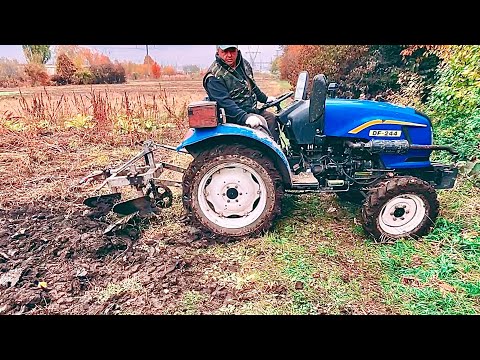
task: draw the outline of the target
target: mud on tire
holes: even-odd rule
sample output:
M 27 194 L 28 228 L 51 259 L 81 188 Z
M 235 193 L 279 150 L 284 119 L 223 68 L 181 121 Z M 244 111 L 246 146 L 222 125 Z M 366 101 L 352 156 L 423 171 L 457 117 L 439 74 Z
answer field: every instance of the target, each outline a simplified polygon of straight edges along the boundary
M 393 178 L 380 183 L 368 193 L 361 211 L 361 219 L 364 230 L 377 241 L 381 242 L 406 237 L 410 237 L 417 238 L 429 232 L 435 221 L 438 215 L 439 209 L 439 204 L 435 189 L 428 183 L 418 178 L 409 176 L 404 176 Z
M 190 220 L 193 225 L 218 236 L 233 238 L 258 235 L 269 229 L 274 219 L 281 211 L 281 199 L 283 195 L 283 186 L 281 178 L 272 160 L 260 150 L 240 144 L 222 144 L 203 152 L 191 162 L 184 174 L 182 188 L 183 192 L 182 201 Z M 248 212 L 248 216 L 242 216 Z

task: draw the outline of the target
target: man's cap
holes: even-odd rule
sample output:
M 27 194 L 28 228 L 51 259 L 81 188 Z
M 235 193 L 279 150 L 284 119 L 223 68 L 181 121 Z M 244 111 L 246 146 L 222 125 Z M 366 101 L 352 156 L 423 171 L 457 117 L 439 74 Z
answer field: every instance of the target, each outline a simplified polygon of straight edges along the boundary
M 220 48 L 221 50 L 225 50 L 229 48 L 234 48 L 238 49 L 238 45 L 217 45 L 217 49 Z

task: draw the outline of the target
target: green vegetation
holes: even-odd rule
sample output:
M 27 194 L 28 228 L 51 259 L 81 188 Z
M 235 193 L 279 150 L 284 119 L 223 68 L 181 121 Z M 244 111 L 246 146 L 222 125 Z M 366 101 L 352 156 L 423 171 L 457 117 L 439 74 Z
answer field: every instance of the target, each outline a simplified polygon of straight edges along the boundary
M 427 110 L 434 120 L 435 132 L 435 142 L 450 145 L 459 151 L 461 160 L 468 160 L 480 157 L 480 68 L 480 46 L 474 46 L 457 46 L 451 48 L 451 57 L 439 68 L 439 78 L 432 90 L 431 95 L 427 103 Z
M 480 310 L 480 216 L 479 205 L 480 195 L 470 182 L 464 180 L 459 182 L 457 189 L 439 194 L 444 211 L 443 216 L 437 219 L 434 230 L 421 241 L 399 241 L 392 246 L 380 247 L 379 252 L 384 275 L 381 282 L 385 294 L 390 294 L 389 303 L 403 308 L 404 312 L 410 314 L 478 314 Z M 463 207 L 449 206 L 458 201 L 462 201 Z
M 50 45 L 21 45 L 26 58 L 29 63 L 45 64 L 51 57 Z

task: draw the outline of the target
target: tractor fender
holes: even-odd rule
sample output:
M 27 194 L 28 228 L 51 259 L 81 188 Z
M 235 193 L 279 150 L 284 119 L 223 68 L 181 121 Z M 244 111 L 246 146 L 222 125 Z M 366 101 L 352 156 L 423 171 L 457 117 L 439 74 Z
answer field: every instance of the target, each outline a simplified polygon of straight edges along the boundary
M 209 143 L 215 144 L 227 142 L 232 143 L 237 139 L 242 143 L 246 142 L 263 150 L 270 155 L 281 175 L 285 186 L 289 188 L 292 186 L 292 181 L 288 159 L 278 144 L 269 136 L 262 131 L 239 125 L 227 123 L 213 128 L 202 128 L 190 129 L 183 141 L 176 147 L 177 152 L 185 149 L 195 157 L 197 155 L 195 150 L 202 148 Z

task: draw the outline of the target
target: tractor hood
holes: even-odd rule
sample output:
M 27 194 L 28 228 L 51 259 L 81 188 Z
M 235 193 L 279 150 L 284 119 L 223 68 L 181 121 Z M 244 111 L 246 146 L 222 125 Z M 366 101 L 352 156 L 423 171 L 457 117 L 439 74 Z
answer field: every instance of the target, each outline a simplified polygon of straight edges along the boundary
M 345 109 L 351 109 L 356 111 L 360 109 L 366 111 L 376 111 L 374 112 L 382 111 L 399 113 L 406 114 L 415 114 L 415 109 L 408 107 L 400 105 L 396 105 L 388 102 L 383 102 L 368 100 L 351 99 L 331 98 L 327 98 L 326 101 L 326 105 L 332 108 L 339 107 Z
M 431 123 L 429 118 L 412 108 L 385 102 L 381 102 L 366 100 L 342 99 L 334 99 L 330 98 L 326 100 L 325 121 L 324 134 L 331 136 L 369 138 L 369 130 L 396 129 L 400 129 L 404 127 L 415 129 L 422 129 L 423 134 L 427 129 L 427 140 L 430 137 Z

